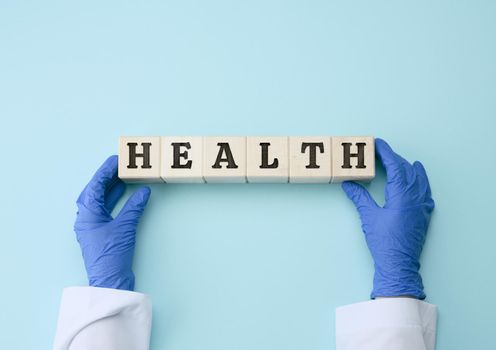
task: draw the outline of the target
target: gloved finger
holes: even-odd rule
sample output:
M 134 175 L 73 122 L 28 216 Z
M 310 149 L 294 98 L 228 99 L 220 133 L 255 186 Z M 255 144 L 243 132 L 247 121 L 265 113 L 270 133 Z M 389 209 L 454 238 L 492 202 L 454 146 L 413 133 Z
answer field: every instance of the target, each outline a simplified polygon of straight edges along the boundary
M 131 196 L 127 201 L 116 218 L 116 220 L 122 224 L 127 225 L 131 225 L 132 229 L 136 228 L 146 206 L 151 193 L 151 191 L 149 187 L 146 186 L 139 189 L 134 193 Z
M 422 182 L 425 184 L 427 189 L 426 188 L 427 196 L 430 197 L 431 197 L 431 190 L 430 185 L 427 174 L 425 168 L 421 162 L 419 161 L 415 161 L 413 164 L 414 168 Z
M 417 178 L 416 172 L 413 166 L 405 159 L 393 151 L 389 145 L 383 139 L 376 139 L 376 151 L 386 171 L 387 183 L 385 189 L 385 208 L 401 207 L 404 201 L 404 193 L 411 189 Z
M 118 157 L 114 155 L 108 158 L 100 167 L 96 172 L 90 181 L 80 195 L 77 201 L 78 206 L 80 206 L 80 209 L 87 208 L 97 214 L 105 215 L 108 211 L 105 207 L 105 196 L 107 188 L 116 180 L 117 176 Z
M 416 160 L 413 164 L 413 168 L 414 167 L 416 172 L 419 179 L 420 185 L 423 188 L 425 193 L 424 198 L 424 204 L 426 204 L 431 211 L 433 210 L 435 205 L 434 201 L 432 197 L 431 189 L 428 177 L 425 169 L 422 163 Z
M 349 181 L 342 182 L 342 188 L 348 197 L 355 205 L 358 211 L 361 212 L 365 208 L 372 208 L 379 207 L 375 201 L 367 190 L 361 185 L 357 183 Z
M 403 181 L 406 175 L 404 166 L 407 161 L 392 150 L 392 149 L 387 143 L 387 142 L 379 138 L 375 139 L 375 147 L 376 153 L 381 162 L 385 169 L 388 183 L 391 183 L 397 181 Z
M 124 194 L 126 185 L 125 185 L 123 181 L 117 178 L 113 182 L 107 189 L 107 191 L 105 195 L 105 206 L 109 213 L 111 213 L 114 208 L 121 197 Z

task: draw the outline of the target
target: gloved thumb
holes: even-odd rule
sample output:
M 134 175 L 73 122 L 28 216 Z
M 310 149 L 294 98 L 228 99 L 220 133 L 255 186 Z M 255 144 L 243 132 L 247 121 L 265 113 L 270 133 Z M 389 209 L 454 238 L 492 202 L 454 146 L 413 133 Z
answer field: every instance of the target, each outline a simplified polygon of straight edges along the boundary
M 349 199 L 353 202 L 359 212 L 364 208 L 368 208 L 377 207 L 377 204 L 368 191 L 361 185 L 357 183 L 349 181 L 342 182 L 342 188 L 346 194 Z
M 150 187 L 142 187 L 132 194 L 125 204 L 116 218 L 116 220 L 133 224 L 137 225 L 141 217 L 146 206 L 151 193 Z

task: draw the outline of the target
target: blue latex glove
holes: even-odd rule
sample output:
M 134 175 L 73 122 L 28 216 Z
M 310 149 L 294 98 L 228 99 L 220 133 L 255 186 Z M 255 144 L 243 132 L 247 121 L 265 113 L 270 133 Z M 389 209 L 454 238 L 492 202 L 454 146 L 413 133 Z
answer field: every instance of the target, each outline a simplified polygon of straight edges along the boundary
M 136 229 L 150 195 L 150 189 L 146 187 L 140 188 L 131 196 L 115 219 L 110 214 L 125 190 L 125 185 L 117 176 L 118 156 L 111 156 L 102 165 L 82 192 L 77 201 L 78 211 L 74 229 L 81 248 L 90 286 L 129 290 L 133 291 L 135 279 L 132 266 L 135 244 Z
M 428 179 L 423 165 L 417 161 L 412 165 L 393 151 L 384 140 L 376 139 L 376 154 L 380 159 L 387 173 L 387 184 L 385 190 L 385 204 L 383 208 L 379 206 L 364 187 L 354 182 L 343 182 L 342 188 L 358 209 L 362 223 L 362 227 L 368 247 L 374 260 L 375 267 L 374 284 L 371 297 L 411 296 L 421 299 L 425 298 L 422 281 L 419 271 L 420 266 L 419 260 L 425 240 L 430 219 L 434 206 Z

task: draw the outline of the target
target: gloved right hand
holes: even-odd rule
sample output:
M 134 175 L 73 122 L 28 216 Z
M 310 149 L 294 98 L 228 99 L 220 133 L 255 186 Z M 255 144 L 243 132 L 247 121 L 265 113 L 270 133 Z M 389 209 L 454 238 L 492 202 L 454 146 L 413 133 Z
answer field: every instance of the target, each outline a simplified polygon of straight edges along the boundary
M 422 281 L 419 271 L 420 266 L 419 259 L 425 240 L 430 219 L 434 206 L 429 183 L 425 170 L 421 163 L 417 161 L 412 165 L 393 151 L 387 143 L 380 139 L 376 139 L 376 152 L 386 170 L 387 176 L 387 184 L 385 190 L 385 204 L 383 208 L 379 206 L 364 187 L 354 182 L 343 182 L 342 187 L 346 194 L 354 203 L 360 215 L 363 231 L 370 251 L 374 260 L 375 269 L 373 290 L 371 294 L 371 298 L 382 297 L 411 296 L 421 299 L 425 298 Z
M 132 270 L 132 266 L 135 244 L 136 229 L 150 195 L 150 187 L 142 187 L 131 196 L 115 219 L 111 217 L 111 212 L 124 192 L 126 186 L 117 176 L 117 170 L 118 160 L 117 156 L 111 156 L 102 165 L 82 192 L 77 201 L 78 211 L 74 229 L 81 248 L 90 286 L 129 290 L 134 290 L 135 277 Z

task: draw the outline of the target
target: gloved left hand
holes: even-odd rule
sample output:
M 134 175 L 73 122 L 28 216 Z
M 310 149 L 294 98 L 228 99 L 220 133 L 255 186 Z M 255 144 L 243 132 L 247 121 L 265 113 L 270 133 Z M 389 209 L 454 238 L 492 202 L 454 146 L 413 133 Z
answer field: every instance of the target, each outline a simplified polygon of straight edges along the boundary
M 81 193 L 77 201 L 78 211 L 74 229 L 81 248 L 90 286 L 129 290 L 134 290 L 135 277 L 132 268 L 135 244 L 136 229 L 150 195 L 150 187 L 142 187 L 131 196 L 115 219 L 111 217 L 111 212 L 124 192 L 126 186 L 117 176 L 118 156 L 110 156 L 97 171 L 91 180 Z

